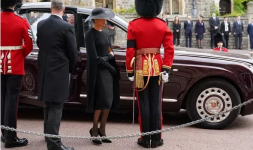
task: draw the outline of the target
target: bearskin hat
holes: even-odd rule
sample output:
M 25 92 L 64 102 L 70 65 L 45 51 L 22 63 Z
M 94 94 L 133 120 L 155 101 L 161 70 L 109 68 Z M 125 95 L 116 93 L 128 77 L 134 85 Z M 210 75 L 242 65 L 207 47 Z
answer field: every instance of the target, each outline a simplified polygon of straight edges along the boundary
M 1 7 L 2 9 L 6 9 L 15 5 L 16 5 L 19 0 L 1 0 Z
M 163 3 L 163 0 L 135 0 L 135 5 L 137 14 L 142 17 L 155 17 L 159 15 L 161 11 Z
M 215 45 L 216 47 L 218 42 L 222 42 L 224 46 L 224 40 L 222 35 L 220 34 L 222 33 L 217 33 L 213 36 Z

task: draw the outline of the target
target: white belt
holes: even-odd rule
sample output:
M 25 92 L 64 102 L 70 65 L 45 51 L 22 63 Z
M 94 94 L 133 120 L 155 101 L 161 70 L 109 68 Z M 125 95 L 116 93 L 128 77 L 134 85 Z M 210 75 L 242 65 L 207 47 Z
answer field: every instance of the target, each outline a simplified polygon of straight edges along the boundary
M 20 50 L 24 47 L 21 46 L 0 46 L 0 50 Z

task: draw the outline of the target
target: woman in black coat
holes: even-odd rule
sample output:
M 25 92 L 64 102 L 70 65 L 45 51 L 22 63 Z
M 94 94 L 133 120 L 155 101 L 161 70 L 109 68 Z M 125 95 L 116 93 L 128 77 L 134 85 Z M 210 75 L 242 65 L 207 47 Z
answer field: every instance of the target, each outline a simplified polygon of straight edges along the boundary
M 90 15 L 86 20 L 93 20 L 93 27 L 86 32 L 85 38 L 87 53 L 87 62 L 88 66 L 87 71 L 87 80 L 88 84 L 87 91 L 87 97 L 88 101 L 87 108 L 87 112 L 94 113 L 93 128 L 90 129 L 90 135 L 95 137 L 100 136 L 106 136 L 105 128 L 107 120 L 108 115 L 111 108 L 119 107 L 119 80 L 116 69 L 116 64 L 109 36 L 107 32 L 102 30 L 106 23 L 106 19 L 112 19 L 115 15 L 111 10 L 102 8 L 95 8 Z M 97 140 L 92 140 L 94 144 L 102 144 L 102 142 L 111 143 L 110 139 L 105 139 L 101 140 L 95 139 Z M 100 128 L 98 128 L 98 124 L 101 116 L 101 121 Z
M 178 16 L 176 16 L 173 23 L 173 42 L 175 46 L 177 42 L 177 46 L 180 46 L 180 36 L 181 26 Z
M 202 48 L 202 41 L 204 37 L 205 31 L 205 26 L 203 20 L 202 22 L 202 17 L 200 16 L 198 21 L 196 23 L 195 28 L 196 36 L 198 43 L 198 48 Z

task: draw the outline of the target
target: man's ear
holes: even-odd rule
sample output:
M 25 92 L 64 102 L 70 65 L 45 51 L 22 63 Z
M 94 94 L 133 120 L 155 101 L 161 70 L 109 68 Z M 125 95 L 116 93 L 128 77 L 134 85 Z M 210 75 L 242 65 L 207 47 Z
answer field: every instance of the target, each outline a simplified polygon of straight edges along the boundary
M 65 12 L 65 6 L 63 9 L 63 15 Z

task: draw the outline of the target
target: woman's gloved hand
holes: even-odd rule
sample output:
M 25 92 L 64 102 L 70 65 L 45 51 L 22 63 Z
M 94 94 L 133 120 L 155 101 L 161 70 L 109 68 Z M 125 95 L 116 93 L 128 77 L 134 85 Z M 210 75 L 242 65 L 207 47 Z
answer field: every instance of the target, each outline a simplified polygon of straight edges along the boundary
M 113 75 L 115 75 L 117 73 L 115 68 L 111 65 L 109 63 L 105 62 L 104 65 L 105 68 Z

